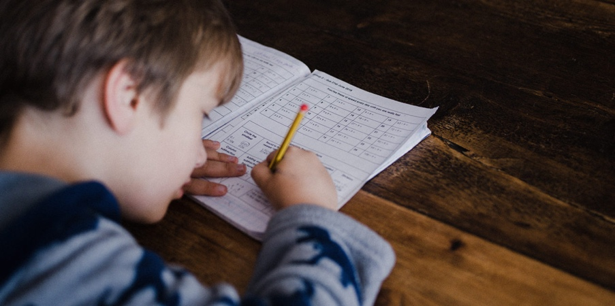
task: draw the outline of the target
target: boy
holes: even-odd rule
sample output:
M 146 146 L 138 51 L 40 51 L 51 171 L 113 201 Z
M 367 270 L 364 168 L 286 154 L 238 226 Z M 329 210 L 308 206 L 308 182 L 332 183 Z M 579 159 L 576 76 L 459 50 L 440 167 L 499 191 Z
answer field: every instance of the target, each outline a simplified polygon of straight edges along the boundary
M 252 169 L 253 178 L 279 211 L 270 222 L 251 284 L 245 297 L 240 300 L 234 288 L 224 284 L 208 288 L 201 285 L 186 271 L 165 265 L 159 257 L 141 248 L 118 223 L 120 217 L 139 222 L 156 222 L 163 217 L 170 201 L 181 196 L 194 168 L 201 169 L 208 157 L 200 136 L 201 119 L 216 106 L 229 100 L 237 89 L 242 73 L 241 51 L 233 26 L 223 6 L 216 0 L 4 0 L 0 4 L 0 249 L 0 305 L 7 305 L 236 305 L 241 303 L 248 305 L 364 305 L 373 303 L 381 283 L 393 266 L 394 256 L 390 246 L 373 232 L 349 218 L 332 210 L 336 207 L 335 189 L 329 175 L 314 154 L 292 147 L 274 173 L 269 172 L 266 160 Z M 233 167 L 233 160 L 214 153 L 213 159 Z M 213 145 L 205 143 L 211 153 Z

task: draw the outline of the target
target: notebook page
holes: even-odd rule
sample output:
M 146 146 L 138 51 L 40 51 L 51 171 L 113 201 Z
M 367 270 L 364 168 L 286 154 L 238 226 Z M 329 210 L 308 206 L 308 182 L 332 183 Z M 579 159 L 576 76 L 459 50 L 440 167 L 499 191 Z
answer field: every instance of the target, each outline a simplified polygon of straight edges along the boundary
M 287 54 L 260 44 L 238 35 L 242 48 L 244 64 L 243 78 L 239 89 L 233 99 L 225 104 L 215 108 L 209 115 L 209 118 L 204 118 L 202 126 L 203 130 L 202 136 L 215 129 L 260 101 L 283 89 L 295 81 L 304 77 L 310 73 L 309 68 L 303 63 Z
M 229 192 L 225 197 L 213 197 L 195 196 L 197 200 L 232 224 L 254 237 L 259 239 L 274 211 L 260 190 L 249 176 L 252 167 L 266 158 L 268 154 L 279 146 L 302 103 L 306 103 L 310 107 L 304 118 L 292 144 L 316 153 L 331 175 L 337 188 L 339 208 L 346 203 L 371 177 L 404 153 L 425 137 L 427 119 L 437 110 L 412 106 L 372 94 L 319 71 L 315 72 L 301 82 L 290 87 L 279 96 L 263 102 L 209 136 L 213 140 L 221 141 L 221 151 L 238 157 L 240 161 L 248 166 L 248 174 L 238 178 L 224 178 L 211 180 L 227 185 Z

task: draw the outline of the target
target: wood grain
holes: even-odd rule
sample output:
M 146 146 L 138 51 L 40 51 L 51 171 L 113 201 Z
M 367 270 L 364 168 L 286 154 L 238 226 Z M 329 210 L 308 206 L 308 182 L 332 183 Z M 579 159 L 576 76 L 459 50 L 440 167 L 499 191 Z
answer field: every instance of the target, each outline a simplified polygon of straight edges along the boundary
M 379 233 L 393 245 L 397 255 L 396 265 L 390 277 L 384 283 L 376 305 L 610 305 L 615 303 L 615 293 L 527 257 L 409 210 L 365 192 L 361 191 L 341 210 L 354 217 Z M 404 225 L 392 228 L 390 224 Z
M 452 149 L 436 137 L 430 137 L 412 152 L 393 165 L 368 185 L 365 190 L 379 195 L 399 205 L 407 207 L 433 217 L 458 228 L 485 238 L 498 244 L 515 250 L 571 273 L 584 277 L 608 287 L 615 287 L 615 234 L 615 224 L 580 208 L 569 205 L 533 186 L 474 160 Z M 457 177 L 453 182 L 442 177 Z

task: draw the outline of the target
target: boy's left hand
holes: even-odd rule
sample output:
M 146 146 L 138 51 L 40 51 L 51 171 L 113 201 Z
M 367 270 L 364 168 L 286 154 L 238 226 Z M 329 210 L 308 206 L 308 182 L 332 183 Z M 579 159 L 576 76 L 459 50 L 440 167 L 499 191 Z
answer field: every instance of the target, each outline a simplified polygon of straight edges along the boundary
M 246 166 L 238 163 L 237 157 L 232 156 L 222 153 L 217 152 L 221 143 L 209 140 L 202 140 L 207 154 L 207 160 L 203 166 L 194 169 L 190 183 L 184 185 L 184 191 L 195 195 L 222 196 L 227 193 L 227 187 L 221 184 L 216 183 L 201 179 L 203 177 L 234 177 L 246 174 Z

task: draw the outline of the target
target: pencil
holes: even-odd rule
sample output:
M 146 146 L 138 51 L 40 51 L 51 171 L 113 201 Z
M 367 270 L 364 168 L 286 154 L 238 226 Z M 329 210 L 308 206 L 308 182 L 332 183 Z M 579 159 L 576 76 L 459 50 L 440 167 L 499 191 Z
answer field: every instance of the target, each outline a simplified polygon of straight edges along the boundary
M 305 113 L 308 109 L 308 105 L 302 104 L 293 122 L 290 127 L 288 132 L 281 145 L 276 155 L 271 161 L 269 165 L 270 171 L 274 171 L 278 163 L 283 159 L 284 155 L 287 150 L 294 135 L 299 126 L 302 119 Z

